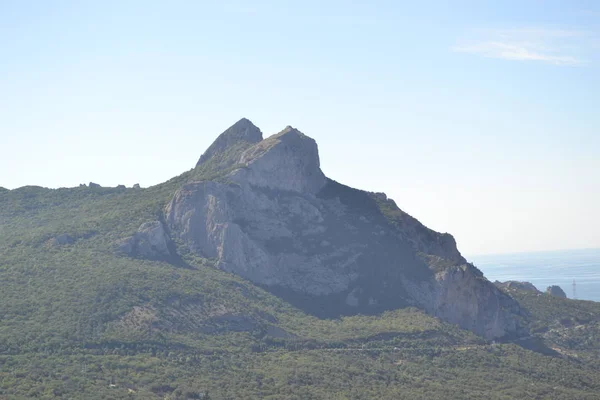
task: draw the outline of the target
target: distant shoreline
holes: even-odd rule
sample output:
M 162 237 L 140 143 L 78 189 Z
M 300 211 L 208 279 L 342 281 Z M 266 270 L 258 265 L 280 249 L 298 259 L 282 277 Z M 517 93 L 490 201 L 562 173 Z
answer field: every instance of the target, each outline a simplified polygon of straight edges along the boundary
M 530 254 L 545 254 L 556 253 L 573 252 L 596 251 L 600 252 L 600 247 L 598 248 L 577 248 L 573 249 L 551 250 L 524 251 L 501 253 L 484 253 L 463 255 L 468 261 L 472 258 L 490 257 L 505 256 L 517 255 Z
M 600 249 L 571 249 L 569 250 L 538 252 L 472 256 L 467 259 L 475 264 L 491 282 L 497 280 L 502 282 L 510 280 L 531 282 L 539 291 L 544 291 L 550 285 L 560 285 L 569 298 L 575 298 L 582 300 L 600 301 Z M 573 289 L 573 281 L 577 283 Z

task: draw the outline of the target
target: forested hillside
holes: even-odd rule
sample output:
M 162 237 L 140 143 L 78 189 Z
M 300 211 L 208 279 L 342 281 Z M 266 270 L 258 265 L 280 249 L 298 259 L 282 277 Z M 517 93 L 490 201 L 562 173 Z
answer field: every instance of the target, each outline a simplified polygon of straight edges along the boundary
M 335 204 L 341 211 L 322 212 L 327 229 L 338 229 L 333 216 L 347 218 L 370 247 L 348 286 L 321 297 L 297 288 L 321 288 L 307 279 L 296 286 L 274 285 L 251 274 L 243 275 L 223 251 L 210 258 L 202 255 L 197 234 L 177 234 L 167 220 L 168 206 L 187 185 L 209 182 L 239 191 L 238 174 L 261 183 L 251 168 L 267 168 L 271 164 L 251 164 L 279 144 L 272 142 L 252 151 L 252 142 L 222 141 L 193 169 L 163 184 L 148 188 L 108 188 L 93 184 L 65 189 L 30 187 L 0 191 L 0 398 L 131 399 L 485 399 L 600 399 L 600 303 L 555 298 L 549 295 L 508 288 L 497 289 L 473 266 L 466 266 L 451 236 L 430 231 L 384 196 L 351 189 L 328 179 L 313 197 L 301 195 L 304 207 Z M 267 245 L 268 254 L 298 251 L 297 244 L 313 243 L 306 239 Z M 234 219 L 255 246 L 261 245 L 257 226 Z M 484 299 L 480 312 L 454 318 L 466 303 Z M 291 196 L 252 188 L 256 192 L 241 192 L 245 197 L 259 192 L 283 205 Z M 398 261 L 377 252 L 405 257 L 397 274 L 377 267 Z M 167 237 L 154 238 L 155 231 L 139 228 L 155 221 Z M 415 296 L 421 291 L 438 296 L 435 306 Z M 292 225 L 307 228 L 297 217 L 287 217 Z M 457 293 L 443 297 L 441 287 Z M 320 236 L 317 245 L 330 249 Z M 394 242 L 402 250 L 391 251 Z M 496 319 L 478 323 L 491 315 Z

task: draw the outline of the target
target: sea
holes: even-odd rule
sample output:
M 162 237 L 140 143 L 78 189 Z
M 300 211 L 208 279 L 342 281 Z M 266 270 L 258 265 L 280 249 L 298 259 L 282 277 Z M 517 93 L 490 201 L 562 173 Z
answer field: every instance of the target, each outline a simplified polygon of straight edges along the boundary
M 539 291 L 545 291 L 548 286 L 559 285 L 570 298 L 600 302 L 600 249 L 586 249 L 582 250 L 571 250 L 491 255 L 481 255 L 465 257 L 479 268 L 490 281 L 502 281 L 513 280 L 531 282 Z

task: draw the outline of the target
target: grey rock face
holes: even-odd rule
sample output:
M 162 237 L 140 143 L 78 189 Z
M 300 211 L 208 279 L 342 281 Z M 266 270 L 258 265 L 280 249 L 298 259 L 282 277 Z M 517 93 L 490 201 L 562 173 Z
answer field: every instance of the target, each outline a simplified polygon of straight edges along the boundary
M 453 323 L 487 338 L 497 338 L 517 330 L 516 321 L 512 313 L 518 313 L 518 306 L 510 297 L 504 294 L 484 277 L 479 270 L 469 264 L 448 268 L 436 274 L 434 280 L 417 284 L 413 282 L 404 282 L 417 305 L 423 308 L 429 313 L 438 317 L 447 322 Z
M 142 224 L 134 235 L 128 238 L 121 240 L 117 245 L 118 251 L 131 256 L 137 256 L 151 259 L 167 257 L 171 255 L 170 251 L 168 247 L 169 239 L 163 225 L 160 221 L 153 221 Z
M 179 189 L 165 209 L 165 221 L 171 233 L 197 255 L 214 260 L 216 267 L 236 274 L 272 290 L 316 299 L 322 298 L 347 313 L 374 312 L 406 305 L 416 305 L 441 318 L 489 338 L 502 336 L 518 329 L 510 310 L 516 310 L 516 303 L 500 291 L 461 256 L 451 235 L 434 232 L 401 210 L 383 193 L 369 193 L 350 188 L 327 179 L 320 169 L 318 150 L 315 141 L 289 126 L 280 133 L 250 146 L 232 161 L 225 160 L 228 165 L 244 165 L 217 181 L 203 181 L 188 183 Z M 213 145 L 212 155 L 228 148 Z M 227 146 L 237 146 L 227 141 Z
M 325 175 L 321 171 L 317 145 L 315 141 L 293 128 L 289 127 L 280 133 L 268 138 L 246 150 L 242 155 L 239 162 L 248 167 L 237 170 L 232 176 L 233 181 L 257 186 L 288 191 L 316 194 L 326 183 Z
M 201 156 L 196 166 L 198 166 L 206 162 L 210 159 L 222 155 L 230 148 L 235 145 L 246 143 L 247 144 L 254 144 L 263 140 L 262 132 L 247 119 L 243 118 L 220 135 L 213 143 Z M 233 160 L 232 160 L 227 164 L 231 165 Z
M 239 186 L 213 182 L 200 182 L 186 185 L 178 191 L 166 210 L 166 220 L 172 231 L 187 244 L 192 251 L 204 257 L 216 259 L 219 268 L 238 274 L 254 282 L 270 286 L 284 286 L 297 291 L 320 295 L 343 291 L 357 275 L 349 266 L 361 254 L 362 244 L 350 241 L 326 252 L 320 251 L 323 233 L 328 229 L 343 229 L 333 221 L 326 225 L 324 213 L 328 214 L 314 196 L 306 196 L 291 192 L 280 193 L 252 188 L 248 185 Z M 329 268 L 318 268 L 325 263 Z
M 562 298 L 567 298 L 567 297 L 565 293 L 561 287 L 557 285 L 553 285 L 551 286 L 550 286 L 546 289 L 546 293 L 552 296 Z

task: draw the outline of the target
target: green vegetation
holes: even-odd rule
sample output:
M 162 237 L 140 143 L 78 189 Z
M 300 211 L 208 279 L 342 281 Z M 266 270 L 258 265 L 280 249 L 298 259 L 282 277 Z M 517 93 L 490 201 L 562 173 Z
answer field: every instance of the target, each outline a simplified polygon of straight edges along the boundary
M 489 399 L 596 399 L 600 389 L 597 372 L 584 369 L 566 360 L 541 356 L 512 344 L 459 349 L 381 350 L 332 351 L 316 350 L 278 351 L 260 353 L 236 352 L 208 355 L 200 355 L 171 351 L 167 353 L 126 355 L 114 354 L 89 354 L 54 356 L 26 355 L 3 357 L 3 369 L 11 368 L 12 372 L 5 375 L 1 388 L 13 398 L 47 398 L 72 396 L 77 398 L 132 399 L 165 398 L 176 399 L 201 398 L 206 392 L 214 399 L 452 399 Z
M 215 154 L 191 171 L 189 179 L 194 180 L 217 180 L 232 171 L 236 169 L 245 167 L 245 165 L 237 163 L 243 152 L 253 145 L 245 140 L 241 140 L 231 144 L 226 148 Z
M 523 310 L 524 320 L 535 337 L 543 339 L 544 343 L 559 354 L 570 357 L 574 359 L 596 367 L 600 367 L 600 303 L 589 301 L 580 301 L 560 298 L 545 294 L 513 289 L 507 289 L 508 293 L 518 300 Z
M 316 318 L 240 278 L 215 269 L 210 260 L 198 259 L 180 249 L 182 259 L 172 263 L 131 258 L 115 255 L 115 242 L 134 233 L 142 223 L 160 218 L 162 209 L 178 187 L 191 180 L 223 177 L 210 162 L 158 186 L 145 189 L 83 187 L 53 190 L 35 187 L 0 192 L 0 398 L 167 399 L 409 399 L 483 398 L 498 399 L 589 399 L 600 398 L 600 369 L 598 349 L 600 345 L 600 305 L 517 292 L 513 293 L 525 310 L 523 318 L 539 340 L 556 349 L 554 355 L 544 355 L 513 343 L 494 344 L 410 308 L 387 312 L 377 316 L 356 316 L 333 319 Z M 375 201 L 357 192 L 355 199 L 377 209 Z M 52 239 L 65 234 L 73 239 L 61 245 Z

